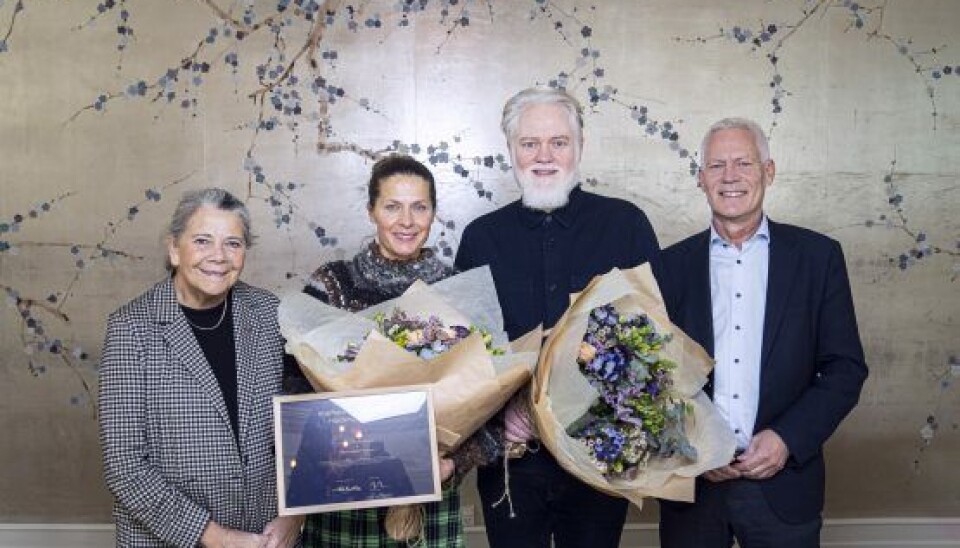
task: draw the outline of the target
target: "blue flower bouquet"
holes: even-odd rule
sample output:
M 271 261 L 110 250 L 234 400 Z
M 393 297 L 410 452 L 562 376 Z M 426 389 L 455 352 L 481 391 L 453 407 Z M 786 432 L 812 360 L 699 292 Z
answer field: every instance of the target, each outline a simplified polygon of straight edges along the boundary
M 571 297 L 571 305 L 551 332 L 542 349 L 532 391 L 533 411 L 542 441 L 565 469 L 598 490 L 624 497 L 641 507 L 644 496 L 693 501 L 695 477 L 703 472 L 727 464 L 735 451 L 734 436 L 716 408 L 701 390 L 714 363 L 704 350 L 670 322 L 661 295 L 648 264 L 629 270 L 614 270 L 593 280 L 580 294 Z

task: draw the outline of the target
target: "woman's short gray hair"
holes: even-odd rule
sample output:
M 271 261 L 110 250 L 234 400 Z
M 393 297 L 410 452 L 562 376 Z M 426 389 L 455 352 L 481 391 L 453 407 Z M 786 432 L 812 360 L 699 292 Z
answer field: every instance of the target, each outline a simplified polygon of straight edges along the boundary
M 556 104 L 565 108 L 568 112 L 569 122 L 574 134 L 574 138 L 578 147 L 582 144 L 582 134 L 583 122 L 582 107 L 574 97 L 564 90 L 540 86 L 524 89 L 508 100 L 503 109 L 501 127 L 510 147 L 517 131 L 520 117 L 523 111 L 528 105 L 539 104 Z
M 706 163 L 706 155 L 708 142 L 714 134 L 722 130 L 735 129 L 745 130 L 751 133 L 760 156 L 760 161 L 765 162 L 770 159 L 768 140 L 764 132 L 756 122 L 745 118 L 732 117 L 722 119 L 710 126 L 703 138 L 700 149 L 700 154 L 701 166 Z
M 243 237 L 246 247 L 252 247 L 254 237 L 252 233 L 250 213 L 245 204 L 229 192 L 220 188 L 212 187 L 196 190 L 188 191 L 184 193 L 174 211 L 165 233 L 165 237 L 175 242 L 181 237 L 194 214 L 203 207 L 211 206 L 221 210 L 235 213 L 241 221 L 243 229 Z M 166 267 L 169 272 L 175 270 L 167 257 L 166 262 Z

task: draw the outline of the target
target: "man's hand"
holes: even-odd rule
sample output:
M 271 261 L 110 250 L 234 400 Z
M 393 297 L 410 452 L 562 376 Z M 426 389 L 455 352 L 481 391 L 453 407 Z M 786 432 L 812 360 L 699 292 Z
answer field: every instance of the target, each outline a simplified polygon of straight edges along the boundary
M 200 540 L 202 546 L 206 548 L 259 548 L 266 545 L 267 539 L 266 535 L 261 535 L 245 532 L 224 527 L 211 520 L 208 523 L 204 530 Z
M 742 473 L 731 465 L 725 466 L 707 471 L 702 475 L 708 480 L 712 482 L 720 482 L 734 479 L 738 479 L 742 477 Z
M 789 449 L 778 434 L 772 430 L 766 429 L 754 435 L 748 448 L 730 465 L 745 478 L 757 480 L 768 479 L 780 471 L 784 466 L 789 455 Z
M 535 431 L 533 427 L 531 418 L 522 404 L 517 402 L 516 399 L 511 399 L 505 410 L 504 417 L 504 427 L 505 425 L 504 437 L 507 442 L 516 443 L 524 443 L 535 437 Z

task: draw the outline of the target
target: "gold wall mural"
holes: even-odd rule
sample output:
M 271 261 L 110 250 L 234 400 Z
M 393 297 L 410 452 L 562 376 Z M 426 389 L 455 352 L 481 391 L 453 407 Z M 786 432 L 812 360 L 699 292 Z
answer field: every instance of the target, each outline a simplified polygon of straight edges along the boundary
M 499 127 L 500 108 L 511 94 L 533 84 L 565 87 L 587 107 L 582 184 L 594 191 L 632 200 L 648 213 L 664 246 L 707 226 L 708 210 L 694 178 L 700 135 L 713 120 L 733 115 L 756 118 L 769 132 L 779 175 L 767 198 L 770 217 L 825 232 L 843 243 L 871 373 L 859 406 L 828 445 L 828 517 L 951 516 L 960 512 L 955 462 L 960 454 L 960 72 L 960 5 L 950 0 L 648 0 L 76 0 L 0 0 L 0 286 L 6 305 L 0 311 L 0 519 L 13 522 L 108 521 L 111 498 L 102 485 L 95 415 L 97 368 L 106 315 L 164 275 L 160 234 L 182 190 L 220 185 L 244 197 L 252 209 L 258 238 L 243 278 L 279 293 L 296 290 L 320 262 L 353 254 L 374 233 L 365 213 L 365 179 L 374 158 L 396 151 L 412 154 L 431 166 L 439 180 L 439 214 L 430 243 L 451 260 L 466 222 L 518 197 Z

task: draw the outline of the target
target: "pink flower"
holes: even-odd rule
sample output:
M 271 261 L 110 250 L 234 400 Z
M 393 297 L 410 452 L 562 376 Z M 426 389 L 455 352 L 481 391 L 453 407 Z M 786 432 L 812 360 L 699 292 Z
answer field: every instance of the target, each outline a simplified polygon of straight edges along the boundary
M 593 345 L 586 342 L 581 342 L 579 352 L 578 362 L 583 363 L 588 363 L 593 360 L 597 353 L 597 349 Z

